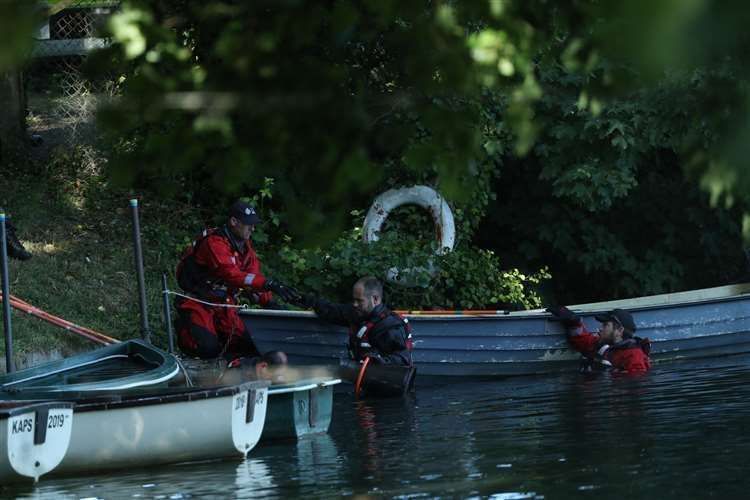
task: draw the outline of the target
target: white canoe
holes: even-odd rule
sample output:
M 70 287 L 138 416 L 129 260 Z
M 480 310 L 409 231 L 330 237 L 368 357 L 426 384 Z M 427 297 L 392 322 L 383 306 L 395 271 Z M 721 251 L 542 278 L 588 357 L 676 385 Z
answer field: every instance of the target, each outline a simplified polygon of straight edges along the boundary
M 37 480 L 42 475 L 49 472 L 59 465 L 68 450 L 73 422 L 73 404 L 62 402 L 1 402 L 0 407 L 0 484 L 15 481 L 25 477 Z
M 221 458 L 231 456 L 244 457 L 259 441 L 265 423 L 268 391 L 268 382 L 250 382 L 237 385 L 219 388 L 189 388 L 143 391 L 139 394 L 118 394 L 77 401 L 75 408 L 75 420 L 68 452 L 54 473 L 92 472 L 111 469 Z

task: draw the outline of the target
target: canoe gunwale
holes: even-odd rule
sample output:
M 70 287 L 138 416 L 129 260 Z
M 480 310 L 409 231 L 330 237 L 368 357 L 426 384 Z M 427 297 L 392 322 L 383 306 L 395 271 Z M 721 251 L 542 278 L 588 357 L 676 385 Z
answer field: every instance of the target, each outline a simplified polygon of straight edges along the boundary
M 330 386 L 338 384 L 342 382 L 342 380 L 338 378 L 317 382 L 307 382 L 306 380 L 300 381 L 306 385 L 296 384 L 285 384 L 277 388 L 269 387 L 269 395 L 289 393 L 310 390 L 312 389 Z
M 74 409 L 76 413 L 147 406 L 213 399 L 231 396 L 247 391 L 268 388 L 270 384 L 266 381 L 250 381 L 235 385 L 205 388 L 206 387 L 180 388 L 154 388 L 150 393 L 147 388 L 129 393 L 98 394 L 93 396 L 86 391 L 44 393 L 28 390 L 23 396 L 39 401 L 57 397 L 75 402 Z
M 9 401 L 7 402 L 0 402 L 0 420 L 5 420 L 17 415 L 26 413 L 40 409 L 65 409 L 74 407 L 74 403 L 69 401 Z

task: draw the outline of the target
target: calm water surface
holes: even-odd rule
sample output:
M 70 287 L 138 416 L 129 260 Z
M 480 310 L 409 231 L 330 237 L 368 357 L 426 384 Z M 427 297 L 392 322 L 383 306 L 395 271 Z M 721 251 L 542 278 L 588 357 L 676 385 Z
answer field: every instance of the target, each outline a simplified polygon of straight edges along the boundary
M 572 374 L 420 387 L 415 398 L 356 403 L 349 392 L 336 393 L 330 433 L 294 442 L 255 448 L 247 460 L 202 463 L 123 471 L 116 474 L 64 478 L 44 477 L 38 484 L 0 489 L 0 496 L 26 498 L 177 498 L 208 497 L 264 498 L 360 496 L 415 498 L 424 497 L 563 498 L 747 498 L 750 479 L 750 356 L 658 366 L 641 378 L 618 378 L 606 375 L 590 378 Z

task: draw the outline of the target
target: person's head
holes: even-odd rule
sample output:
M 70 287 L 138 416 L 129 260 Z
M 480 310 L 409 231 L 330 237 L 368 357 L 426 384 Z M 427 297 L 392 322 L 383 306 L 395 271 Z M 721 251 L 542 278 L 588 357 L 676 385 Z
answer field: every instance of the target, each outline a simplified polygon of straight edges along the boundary
M 269 351 L 261 356 L 255 365 L 256 373 L 257 378 L 261 380 L 274 380 L 280 377 L 280 373 L 288 365 L 288 359 L 285 353 L 281 351 Z
M 615 309 L 609 312 L 594 316 L 597 321 L 601 322 L 601 326 L 599 332 L 600 337 L 606 344 L 613 344 L 622 340 L 630 338 L 634 335 L 636 328 L 632 315 L 628 312 L 622 309 Z
M 250 238 L 255 228 L 256 224 L 260 224 L 260 219 L 255 210 L 250 204 L 241 200 L 237 200 L 230 208 L 227 226 L 235 237 L 244 241 Z
M 353 287 L 353 307 L 361 317 L 365 317 L 378 305 L 382 303 L 383 297 L 383 287 L 379 280 L 371 276 L 367 276 L 358 280 Z

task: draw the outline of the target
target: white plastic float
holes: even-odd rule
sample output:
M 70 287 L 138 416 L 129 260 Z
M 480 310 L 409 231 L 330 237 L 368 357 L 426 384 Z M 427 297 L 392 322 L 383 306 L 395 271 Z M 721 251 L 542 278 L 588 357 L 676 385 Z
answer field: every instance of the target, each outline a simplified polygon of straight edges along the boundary
M 452 250 L 455 244 L 455 224 L 452 212 L 448 204 L 442 196 L 431 187 L 421 185 L 411 187 L 388 190 L 377 197 L 371 206 L 365 218 L 363 226 L 363 240 L 367 243 L 378 241 L 380 231 L 386 219 L 393 210 L 404 205 L 416 205 L 428 210 L 434 222 L 436 238 L 440 243 L 436 253 L 440 255 Z M 424 270 L 425 268 L 413 268 L 400 270 L 393 266 L 388 272 L 386 277 L 388 281 L 407 286 L 415 286 L 410 277 L 416 270 Z M 426 268 L 430 275 L 436 273 L 431 261 Z

